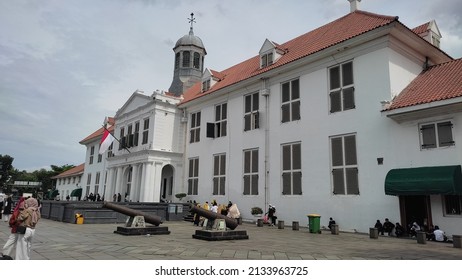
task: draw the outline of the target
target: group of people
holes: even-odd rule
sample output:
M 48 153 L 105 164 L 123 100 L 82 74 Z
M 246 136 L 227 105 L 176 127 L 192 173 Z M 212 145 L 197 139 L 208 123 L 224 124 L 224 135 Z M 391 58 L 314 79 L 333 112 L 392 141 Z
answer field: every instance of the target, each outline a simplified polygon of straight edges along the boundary
M 426 234 L 427 241 L 428 240 L 443 242 L 447 241 L 447 237 L 444 231 L 437 226 L 434 227 L 430 226 L 427 230 L 423 230 L 423 228 L 415 221 L 408 225 L 407 233 L 409 237 L 416 237 L 418 232 L 424 231 Z M 403 226 L 401 226 L 398 222 L 394 224 L 390 222 L 388 218 L 386 218 L 383 224 L 378 219 L 374 227 L 378 229 L 379 233 L 384 236 L 385 231 L 389 236 L 393 236 L 393 229 L 395 237 L 401 237 L 405 235 L 406 231 Z
M 218 205 L 218 203 L 214 200 L 210 205 L 207 201 L 202 204 L 198 203 L 195 201 L 191 202 L 192 204 L 210 211 L 214 213 L 217 213 L 226 216 L 230 218 L 239 219 L 240 217 L 240 213 L 238 208 L 236 204 L 229 201 L 227 205 L 222 204 Z M 193 221 L 194 225 L 198 226 L 202 225 L 205 219 L 196 213 L 194 216 Z
M 87 196 L 85 196 L 83 200 L 86 201 L 101 201 L 103 200 L 98 192 L 95 196 L 93 193 L 91 193 Z M 67 196 L 66 198 L 68 200 L 69 200 Z
M 11 233 L 3 247 L 1 259 L 12 259 L 12 252 L 15 247 L 15 260 L 29 260 L 30 256 L 31 248 L 36 226 L 41 217 L 39 201 L 37 199 L 30 197 L 26 199 L 21 197 L 8 219 L 8 222 L 11 229 Z
M 385 218 L 385 220 L 383 224 L 382 224 L 380 220 L 377 220 L 373 228 L 377 228 L 379 233 L 383 236 L 385 232 L 390 236 L 402 237 L 405 233 L 405 231 L 402 225 L 398 222 L 394 223 L 390 222 L 388 218 Z

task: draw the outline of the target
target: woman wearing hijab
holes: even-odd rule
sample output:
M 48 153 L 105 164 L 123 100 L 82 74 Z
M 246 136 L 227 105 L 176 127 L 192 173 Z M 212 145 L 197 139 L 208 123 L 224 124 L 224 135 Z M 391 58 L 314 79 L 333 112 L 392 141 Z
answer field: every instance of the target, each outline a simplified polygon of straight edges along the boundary
M 16 260 L 30 260 L 30 254 L 32 243 L 33 238 L 35 233 L 35 228 L 38 222 L 41 217 L 39 209 L 38 201 L 34 198 L 28 198 L 25 202 L 25 209 L 21 211 L 17 219 L 20 224 L 21 225 L 26 227 L 26 232 L 23 234 L 19 234 L 16 249 Z
M 3 256 L 11 256 L 11 253 L 18 239 L 18 234 L 16 233 L 17 229 L 17 221 L 16 221 L 19 214 L 24 208 L 24 202 L 25 198 L 21 197 L 18 203 L 15 208 L 14 207 L 13 213 L 9 221 L 9 225 L 11 228 L 11 233 L 8 239 L 3 248 L 2 252 Z

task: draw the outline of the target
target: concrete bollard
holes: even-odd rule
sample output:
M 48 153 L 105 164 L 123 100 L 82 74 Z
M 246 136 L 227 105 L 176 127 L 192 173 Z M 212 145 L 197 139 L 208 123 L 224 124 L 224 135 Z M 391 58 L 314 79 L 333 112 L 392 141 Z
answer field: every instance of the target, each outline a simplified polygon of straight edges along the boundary
M 284 221 L 283 220 L 279 220 L 278 223 L 278 229 L 284 229 Z
M 297 221 L 293 221 L 292 224 L 292 229 L 295 230 L 299 230 L 299 222 Z
M 263 219 L 257 219 L 257 226 L 259 227 L 263 227 Z
M 417 243 L 420 244 L 426 244 L 426 233 L 422 231 L 417 231 L 416 234 Z
M 370 228 L 370 238 L 373 239 L 378 239 L 378 229 L 376 228 Z
M 337 224 L 333 224 L 332 226 L 331 224 L 331 233 L 335 235 L 339 235 L 339 226 Z
M 462 248 L 462 235 L 453 235 L 453 247 L 456 248 Z

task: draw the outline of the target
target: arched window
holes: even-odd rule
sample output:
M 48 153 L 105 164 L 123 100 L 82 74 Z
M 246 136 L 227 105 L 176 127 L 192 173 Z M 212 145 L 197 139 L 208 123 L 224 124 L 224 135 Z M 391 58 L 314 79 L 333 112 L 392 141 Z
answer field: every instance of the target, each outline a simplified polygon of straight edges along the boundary
M 201 68 L 200 67 L 200 54 L 198 52 L 194 52 L 193 67 L 197 69 Z
M 190 67 L 190 52 L 188 51 L 184 51 L 183 54 L 183 61 L 182 66 L 185 67 Z
M 176 53 L 175 58 L 175 69 L 178 69 L 180 64 L 180 53 Z

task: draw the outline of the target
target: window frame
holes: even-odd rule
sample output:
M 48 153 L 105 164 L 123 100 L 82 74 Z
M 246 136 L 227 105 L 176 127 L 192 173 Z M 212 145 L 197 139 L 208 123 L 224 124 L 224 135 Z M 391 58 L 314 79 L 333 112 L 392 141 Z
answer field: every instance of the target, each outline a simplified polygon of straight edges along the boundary
M 429 122 L 421 123 L 418 127 L 419 131 L 420 149 L 423 150 L 428 150 L 446 148 L 453 147 L 455 146 L 454 135 L 453 131 L 454 125 L 453 120 L 449 119 L 450 120 L 444 120 Z M 442 131 L 443 127 L 449 127 L 449 132 L 450 140 L 443 142 L 442 135 Z M 429 137 L 433 138 L 434 142 L 435 143 L 431 143 Z M 424 131 L 431 128 L 431 131 L 426 132 Z M 425 134 L 429 132 L 431 134 Z
M 227 136 L 227 107 L 227 103 L 223 103 L 221 104 L 215 105 L 215 123 L 214 134 L 215 138 L 223 137 Z
M 336 65 L 328 68 L 328 78 L 329 100 L 329 110 L 330 114 L 351 110 L 356 108 L 355 95 L 354 72 L 354 65 L 352 60 L 351 60 Z M 344 68 L 349 64 L 351 64 L 351 70 L 350 77 L 352 83 L 344 84 L 346 79 L 344 73 Z M 333 84 L 333 70 L 338 69 L 338 85 L 336 88 Z M 351 104 L 347 107 L 348 101 L 346 95 L 351 93 Z M 333 98 L 337 96 L 338 93 L 338 100 L 333 100 Z M 333 104 L 337 105 L 338 108 L 333 108 Z
M 143 118 L 143 129 L 142 140 L 142 144 L 147 144 L 149 140 L 149 124 L 150 120 L 149 118 L 145 118 L 144 120 Z
M 213 176 L 212 183 L 212 195 L 221 196 L 227 195 L 226 194 L 226 153 L 222 153 L 218 154 L 214 154 L 213 157 L 213 168 L 212 172 Z
M 260 62 L 261 68 L 263 68 L 271 65 L 274 64 L 274 55 L 272 51 L 270 52 L 265 53 L 260 56 Z
M 258 129 L 260 128 L 259 123 L 259 93 L 258 92 L 249 94 L 243 96 L 244 100 L 244 131 L 248 131 Z M 248 100 L 250 100 L 250 104 L 248 104 Z M 250 110 L 247 109 L 249 108 Z
M 329 137 L 330 164 L 332 193 L 335 195 L 360 195 L 359 176 L 359 169 L 357 147 L 357 133 L 350 133 L 348 134 L 338 135 Z M 333 140 L 341 139 L 341 159 L 337 157 L 339 151 L 335 151 Z M 345 138 L 354 137 L 354 155 L 353 155 L 350 147 L 346 149 L 347 146 Z M 354 175 L 355 178 L 350 177 L 356 185 L 349 185 L 349 176 Z M 342 184 L 343 186 L 335 187 L 337 186 L 337 182 Z M 350 162 L 354 159 L 354 163 Z M 338 171 L 342 171 L 341 175 Z M 335 177 L 339 175 L 342 177 Z M 341 182 L 337 181 L 341 179 Z
M 195 143 L 200 142 L 200 135 L 201 115 L 201 111 L 197 111 L 199 112 L 191 113 L 190 116 L 190 139 L 189 143 Z
M 281 144 L 281 180 L 282 194 L 283 196 L 292 195 L 303 195 L 302 174 L 302 151 L 301 142 L 293 142 L 289 143 Z M 299 189 L 297 194 L 295 188 L 298 180 Z M 285 183 L 287 179 L 289 179 L 288 191 Z M 296 150 L 293 150 L 298 146 L 298 154 L 295 154 Z M 288 150 L 289 154 L 285 154 Z
M 442 195 L 442 200 L 444 207 L 443 205 L 444 216 L 449 216 L 453 217 L 462 216 L 462 195 Z M 454 206 L 457 208 L 451 208 L 453 209 L 452 211 L 448 211 L 450 206 Z M 448 205 L 449 203 L 448 199 L 452 199 L 451 204 L 452 205 Z
M 195 157 L 193 158 L 189 158 L 188 163 L 188 185 L 187 194 L 190 195 L 198 195 L 198 191 L 199 173 L 199 157 Z
M 259 148 L 249 149 L 243 150 L 243 195 L 247 196 L 248 195 L 258 195 L 259 193 L 258 189 L 259 189 Z M 247 159 L 249 159 L 250 163 L 247 163 Z
M 281 90 L 281 123 L 284 123 L 301 120 L 301 110 L 300 87 L 300 78 L 296 78 L 282 83 L 280 88 Z M 297 84 L 298 93 L 294 93 L 294 84 Z M 288 85 L 287 97 L 286 98 L 285 86 Z

